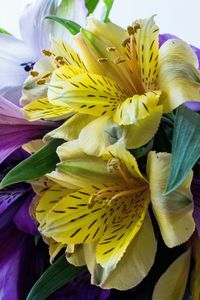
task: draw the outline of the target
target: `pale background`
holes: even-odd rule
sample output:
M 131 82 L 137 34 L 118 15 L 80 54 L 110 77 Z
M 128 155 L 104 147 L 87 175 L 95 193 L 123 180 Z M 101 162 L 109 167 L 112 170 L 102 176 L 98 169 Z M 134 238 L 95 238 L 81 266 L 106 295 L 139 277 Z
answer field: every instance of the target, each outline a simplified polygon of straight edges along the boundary
M 142 18 L 157 14 L 156 20 L 162 34 L 166 32 L 176 35 L 190 43 L 199 47 L 200 47 L 200 0 L 116 0 L 111 15 L 111 19 L 122 26 L 126 26 L 134 20 L 138 18 Z M 30 0 L 0 0 L 0 27 L 2 27 L 13 34 L 19 37 L 18 19 L 23 8 L 26 3 L 30 2 Z

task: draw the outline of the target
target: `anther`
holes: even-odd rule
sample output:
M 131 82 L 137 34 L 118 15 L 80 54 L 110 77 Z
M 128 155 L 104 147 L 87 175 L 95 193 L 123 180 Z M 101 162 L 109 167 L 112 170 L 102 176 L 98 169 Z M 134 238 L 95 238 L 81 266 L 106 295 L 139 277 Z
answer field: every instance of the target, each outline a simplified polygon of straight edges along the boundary
M 108 47 L 105 49 L 109 52 L 112 52 L 116 50 L 116 47 Z
M 36 77 L 40 74 L 36 71 L 30 71 L 30 75 L 33 77 Z
M 130 43 L 130 38 L 125 39 L 122 43 L 122 46 L 125 47 L 126 47 L 127 44 Z
M 42 53 L 46 56 L 50 57 L 52 54 L 49 50 L 42 50 Z
M 99 58 L 98 61 L 100 63 L 105 63 L 109 60 L 106 58 Z
M 46 80 L 44 79 L 39 79 L 37 82 L 38 85 L 42 85 L 46 83 Z
M 126 59 L 122 57 L 120 57 L 116 58 L 113 62 L 116 64 L 119 64 L 125 62 L 126 60 Z

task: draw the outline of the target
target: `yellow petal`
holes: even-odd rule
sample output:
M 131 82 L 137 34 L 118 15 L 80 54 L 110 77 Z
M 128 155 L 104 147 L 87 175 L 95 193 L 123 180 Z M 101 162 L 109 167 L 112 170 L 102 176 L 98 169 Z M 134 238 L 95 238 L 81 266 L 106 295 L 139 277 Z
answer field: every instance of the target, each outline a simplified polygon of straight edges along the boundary
M 96 251 L 96 261 L 106 268 L 110 271 L 115 268 L 116 265 L 123 255 L 126 249 L 142 225 L 146 212 L 149 199 L 149 194 L 147 190 L 143 189 L 140 193 L 136 191 L 132 191 L 125 196 L 124 193 L 128 188 L 118 184 L 108 185 L 102 184 L 104 185 L 97 185 L 85 188 L 71 194 L 61 199 L 57 205 L 53 207 L 52 211 L 48 214 L 46 226 L 42 231 L 43 234 L 54 239 L 59 242 L 73 244 L 82 244 L 94 242 L 99 240 Z M 109 206 L 102 206 L 102 201 L 104 201 L 104 195 L 98 198 L 98 199 L 91 208 L 88 204 L 91 195 L 92 197 L 96 192 L 106 188 L 107 192 L 107 199 L 116 194 L 116 191 L 119 195 L 118 198 L 114 199 Z
M 154 109 L 158 107 L 158 103 L 160 96 L 161 92 L 159 91 L 152 91 L 146 93 L 142 95 L 135 95 L 131 98 L 129 98 L 122 102 L 118 107 L 115 113 L 113 118 L 116 123 L 120 125 L 124 125 L 137 124 L 138 121 L 146 118 L 150 116 L 153 111 L 154 113 Z
M 200 85 L 200 75 L 198 69 L 197 71 L 198 62 L 197 58 L 192 50 L 190 46 L 183 41 L 179 40 L 170 40 L 165 42 L 160 49 L 159 55 L 160 59 L 160 65 L 159 76 L 160 88 L 162 91 L 161 99 L 164 107 L 164 112 L 169 112 L 171 111 L 183 103 L 187 101 L 200 101 L 200 95 L 199 91 Z
M 150 17 L 152 18 L 142 20 L 138 20 L 133 24 L 133 28 L 129 30 L 130 34 L 130 41 L 126 43 L 125 50 L 126 53 L 131 65 L 133 74 L 133 79 L 137 88 L 138 92 L 142 93 L 141 82 L 144 91 L 154 90 L 158 88 L 158 56 L 159 42 L 158 44 L 159 29 L 156 25 L 154 21 L 154 17 Z
M 134 156 L 128 151 L 122 146 L 124 145 L 117 144 L 110 147 L 109 148 L 109 153 L 113 156 L 111 157 L 119 158 L 125 165 L 128 170 L 132 176 L 134 178 L 142 180 L 142 182 L 143 184 L 146 180 L 140 171 L 136 160 Z
M 156 285 L 153 294 L 152 300 L 183 300 L 183 298 L 186 287 L 189 272 L 190 264 L 190 257 L 191 253 L 190 249 L 187 251 L 175 260 L 170 266 L 165 273 L 161 276 Z
M 82 158 L 87 157 L 86 152 L 85 154 L 80 146 L 79 141 L 80 140 L 73 140 L 62 144 L 58 147 L 56 151 L 60 159 L 60 161 L 70 160 L 78 158 Z
M 141 227 L 143 223 L 146 213 L 147 207 L 149 200 L 149 195 L 148 190 L 144 190 L 143 192 L 137 193 L 130 195 L 120 199 L 119 205 L 115 204 L 116 206 L 115 208 L 113 205 L 113 209 L 118 209 L 112 213 L 112 206 L 111 207 L 112 221 L 101 238 L 97 246 L 96 251 L 96 260 L 101 266 L 105 268 L 109 271 L 113 270 L 124 254 L 127 248 Z
M 70 65 L 86 70 L 86 68 L 83 61 L 82 61 L 80 57 L 67 43 L 62 40 L 57 39 L 53 38 L 52 40 L 52 44 L 51 51 L 54 55 L 62 57 L 67 65 Z
M 79 245 L 75 246 L 75 249 L 73 253 L 66 253 L 66 258 L 68 261 L 70 263 L 76 266 L 84 266 L 86 264 L 85 259 L 83 247 L 82 245 Z
M 87 156 L 83 153 L 78 150 L 75 155 L 74 155 L 63 162 L 57 165 L 57 171 L 63 173 L 63 179 L 67 183 L 81 187 L 85 187 L 86 186 L 91 185 L 91 182 L 96 183 L 108 182 L 112 182 L 121 178 L 120 174 L 116 171 L 111 174 L 107 172 L 107 162 L 97 157 L 91 156 Z M 79 154 L 80 152 L 80 156 L 76 156 Z
M 71 111 L 69 108 L 65 107 L 58 106 L 50 103 L 47 98 L 42 99 L 36 100 L 25 106 L 22 110 L 29 121 L 34 121 L 40 119 L 52 119 L 65 118 L 70 115 L 71 115 Z
M 81 130 L 79 137 L 80 146 L 82 147 L 83 151 L 90 155 L 98 156 L 102 156 L 106 150 L 107 147 L 118 142 L 121 139 L 122 135 L 122 130 L 118 125 L 114 123 L 110 117 L 106 116 L 103 116 L 98 118 L 91 122 Z
M 113 45 L 113 42 L 102 35 L 97 35 L 90 31 L 82 28 L 81 33 L 82 37 L 90 52 L 97 61 L 99 61 L 99 64 L 102 65 L 103 73 L 104 74 L 115 81 L 126 90 L 130 92 L 132 91 L 134 87 L 132 79 L 132 75 L 129 69 L 125 64 L 126 60 L 124 53 L 120 51 L 122 47 L 121 45 L 119 50 L 119 48 L 114 46 L 123 42 L 123 39 L 120 39 L 120 36 L 115 36 L 116 41 Z M 108 22 L 104 27 L 109 27 Z M 108 49 L 115 49 L 115 51 L 111 51 Z M 80 48 L 80 54 L 82 51 Z
M 160 122 L 162 114 L 163 109 L 161 105 L 157 105 L 147 117 L 143 119 L 137 121 L 137 124 L 130 125 L 126 126 L 124 126 L 124 143 L 128 149 L 131 149 L 138 148 L 144 145 L 150 141 L 154 136 L 158 129 Z
M 64 197 L 69 191 L 65 188 L 61 186 L 55 185 L 46 191 L 40 199 L 40 200 L 36 208 L 36 218 L 39 223 L 40 223 L 40 227 L 44 226 L 46 221 L 46 217 L 49 212 L 58 202 L 60 198 L 60 197 Z
M 192 272 L 191 283 L 190 281 L 191 289 L 192 300 L 199 300 L 200 298 L 200 272 L 199 274 L 200 266 L 200 259 L 199 255 L 200 251 L 200 240 L 198 236 L 196 235 L 195 234 L 192 240 L 192 249 L 194 260 L 194 268 Z
M 71 117 L 66 121 L 59 127 L 52 131 L 46 134 L 44 138 L 47 140 L 54 138 L 60 138 L 66 140 L 72 140 L 77 139 L 79 135 L 81 130 L 89 123 L 95 119 L 96 117 L 89 115 L 76 113 L 76 114 Z
M 71 79 L 64 81 L 58 81 L 54 83 L 56 84 L 51 83 L 48 94 L 50 102 L 54 104 L 60 105 L 60 102 L 63 102 L 63 106 L 65 105 L 75 111 L 82 113 L 96 116 L 107 115 L 112 115 L 113 112 L 126 96 L 126 91 L 122 90 L 120 86 L 115 82 L 109 78 L 94 74 L 85 73 L 76 76 Z
M 169 172 L 170 158 L 170 154 L 166 153 L 162 153 L 150 152 L 148 156 L 147 167 L 147 172 L 150 184 L 151 198 L 153 210 L 154 213 L 160 228 L 161 233 L 166 245 L 169 247 L 173 247 L 181 244 L 185 242 L 189 239 L 193 232 L 195 228 L 194 220 L 192 215 L 193 211 L 192 197 L 189 186 L 190 186 L 192 178 L 192 173 L 188 176 L 186 180 L 189 183 L 185 183 L 176 191 L 167 196 L 163 195 L 166 185 Z
M 53 239 L 50 239 L 49 246 L 50 264 L 51 262 L 52 264 L 55 258 L 62 249 L 64 246 L 63 244 L 55 242 Z
M 92 275 L 96 277 L 91 279 L 95 285 L 99 281 L 101 287 L 110 289 L 113 288 L 121 290 L 126 290 L 132 288 L 136 286 L 146 277 L 154 262 L 156 251 L 156 242 L 151 221 L 149 215 L 147 214 L 144 220 L 144 222 L 141 228 L 137 234 L 128 247 L 125 253 L 114 270 L 108 274 L 106 269 L 103 270 L 103 276 L 100 278 L 98 278 L 99 273 Z M 148 251 L 144 251 L 144 249 L 148 249 Z

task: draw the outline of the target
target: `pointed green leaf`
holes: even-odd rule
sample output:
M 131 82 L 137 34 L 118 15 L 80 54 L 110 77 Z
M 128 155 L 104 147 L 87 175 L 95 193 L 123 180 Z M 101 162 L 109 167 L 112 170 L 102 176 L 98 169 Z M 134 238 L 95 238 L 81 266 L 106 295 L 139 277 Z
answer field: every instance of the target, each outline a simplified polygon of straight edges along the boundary
M 110 20 L 109 19 L 109 15 L 111 10 L 114 3 L 114 0 L 104 0 L 104 2 L 106 6 L 107 10 L 106 9 L 106 14 L 104 20 L 104 22 L 109 22 Z
M 90 15 L 95 9 L 99 1 L 100 0 L 85 0 L 85 4 L 87 8 L 88 11 L 88 15 Z
M 0 188 L 3 188 L 9 185 L 20 182 L 34 180 L 41 177 L 47 173 L 48 173 L 55 169 L 56 165 L 59 161 L 59 159 L 56 153 L 56 151 L 57 147 L 63 143 L 63 140 L 59 139 L 52 141 L 37 152 L 20 163 L 10 171 L 7 174 L 3 179 L 0 185 Z
M 44 18 L 47 19 L 52 20 L 60 24 L 66 28 L 72 35 L 75 35 L 80 32 L 81 26 L 73 21 L 62 18 L 55 16 L 48 16 Z
M 63 255 L 51 266 L 45 271 L 32 288 L 26 300 L 45 300 L 49 296 L 55 291 L 63 286 L 67 283 L 74 279 L 79 273 L 85 270 L 85 268 L 83 267 L 75 267 L 67 262 L 65 256 Z
M 172 141 L 172 157 L 170 165 L 170 172 L 169 176 L 166 190 L 165 194 L 168 194 L 177 189 L 187 176 L 200 156 L 200 115 L 192 111 L 184 106 L 182 106 L 177 109 L 177 113 L 175 118 L 173 138 Z

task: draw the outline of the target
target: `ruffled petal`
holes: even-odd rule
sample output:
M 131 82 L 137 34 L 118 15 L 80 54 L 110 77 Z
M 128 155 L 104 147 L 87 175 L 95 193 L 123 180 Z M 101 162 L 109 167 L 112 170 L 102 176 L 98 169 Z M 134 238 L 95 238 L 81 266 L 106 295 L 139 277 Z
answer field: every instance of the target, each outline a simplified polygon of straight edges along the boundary
M 166 153 L 160 153 L 150 152 L 148 157 L 147 166 L 147 171 L 150 183 L 151 200 L 154 213 L 160 228 L 161 233 L 165 243 L 169 247 L 173 247 L 181 244 L 187 241 L 191 236 L 195 229 L 195 225 L 194 220 L 192 215 L 193 211 L 192 194 L 191 196 L 190 188 L 192 177 L 192 173 L 188 176 L 185 182 L 181 185 L 179 189 L 167 196 L 163 195 L 166 186 L 169 170 L 170 158 L 170 154 Z
M 159 56 L 160 60 L 159 81 L 160 88 L 162 91 L 161 98 L 161 102 L 164 108 L 164 112 L 169 112 L 171 111 L 183 103 L 189 101 L 200 102 L 200 95 L 199 91 L 200 85 L 200 75 L 198 69 L 198 60 L 195 54 L 192 50 L 190 46 L 184 42 L 180 40 L 167 40 L 160 49 Z

